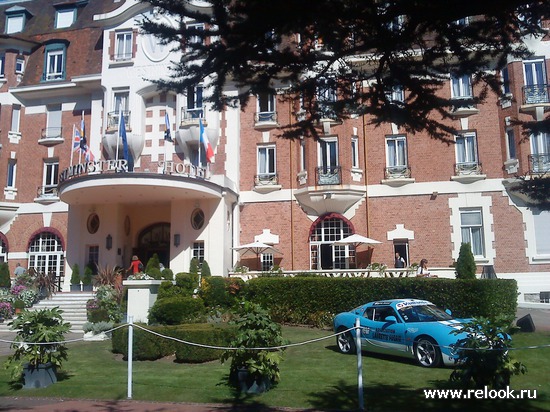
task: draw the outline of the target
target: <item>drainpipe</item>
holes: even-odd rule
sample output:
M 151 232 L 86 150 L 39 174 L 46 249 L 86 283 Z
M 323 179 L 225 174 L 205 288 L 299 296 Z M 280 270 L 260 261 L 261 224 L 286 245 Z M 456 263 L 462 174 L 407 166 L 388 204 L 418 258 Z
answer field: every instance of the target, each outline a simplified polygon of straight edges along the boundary
M 294 229 L 294 224 L 293 217 L 294 219 L 293 208 L 294 203 L 293 199 L 294 193 L 293 183 L 295 174 L 293 172 L 293 163 L 294 159 L 293 152 L 293 140 L 290 140 L 290 148 L 289 146 L 290 154 L 290 224 L 290 231 L 291 259 L 291 270 L 294 270 L 294 234 L 293 227 Z M 289 125 L 292 119 L 292 99 L 288 103 Z

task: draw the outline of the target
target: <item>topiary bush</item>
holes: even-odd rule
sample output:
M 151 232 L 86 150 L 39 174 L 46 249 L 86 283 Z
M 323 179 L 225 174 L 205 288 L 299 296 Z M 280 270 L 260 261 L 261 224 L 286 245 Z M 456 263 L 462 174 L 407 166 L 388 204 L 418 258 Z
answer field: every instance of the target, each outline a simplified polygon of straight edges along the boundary
M 472 252 L 470 243 L 462 243 L 460 249 L 458 258 L 456 264 L 456 279 L 476 279 L 476 269 L 477 269 L 474 257 Z
M 11 286 L 11 279 L 10 275 L 9 266 L 7 262 L 3 262 L 0 266 L 0 287 L 3 288 L 10 288 Z
M 177 274 L 175 280 L 177 288 L 178 287 L 185 291 L 185 293 L 190 297 L 199 286 L 199 275 L 196 273 L 186 273 L 182 272 Z
M 80 285 L 81 280 L 80 276 L 80 272 L 78 264 L 75 263 L 72 268 L 72 272 L 70 281 L 71 285 Z
M 206 307 L 218 307 L 229 308 L 239 301 L 246 283 L 241 278 L 228 278 L 215 276 L 211 277 L 202 277 L 199 295 L 204 300 Z
M 211 271 L 207 261 L 205 259 L 202 263 L 201 268 L 201 273 L 202 277 L 210 277 L 211 275 Z
M 199 271 L 199 262 L 197 258 L 193 257 L 190 262 L 189 274 L 190 273 L 194 275 L 198 275 Z
M 206 321 L 206 309 L 202 299 L 199 298 L 175 296 L 162 299 L 157 299 L 149 312 L 149 324 L 175 325 L 185 323 L 200 323 Z

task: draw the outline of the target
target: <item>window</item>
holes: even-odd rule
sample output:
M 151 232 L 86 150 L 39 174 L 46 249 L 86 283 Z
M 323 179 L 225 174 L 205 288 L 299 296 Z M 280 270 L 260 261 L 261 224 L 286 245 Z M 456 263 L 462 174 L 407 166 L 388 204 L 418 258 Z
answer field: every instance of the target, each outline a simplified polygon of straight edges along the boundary
M 404 91 L 402 86 L 398 85 L 397 86 L 393 86 L 386 94 L 386 98 L 393 104 L 403 103 L 404 101 Z
M 331 139 L 320 139 L 318 146 L 318 164 L 317 171 L 318 175 L 317 184 L 322 185 L 340 184 L 340 170 L 338 158 L 338 147 L 336 138 Z
M 540 256 L 550 256 L 550 211 L 544 211 L 537 208 L 533 208 L 533 219 L 535 232 L 536 254 Z
M 506 139 L 507 155 L 507 159 L 516 159 L 516 154 L 515 137 L 514 130 L 511 128 L 507 128 L 506 131 Z
M 20 119 L 20 106 L 18 105 L 13 105 L 12 107 L 12 111 L 11 132 L 19 133 Z
M 276 122 L 275 105 L 275 95 L 271 93 L 260 93 L 257 98 L 257 109 L 258 113 L 257 115 L 256 122 Z
M 194 242 L 193 245 L 193 249 L 192 254 L 193 252 L 193 258 L 197 259 L 201 266 L 203 262 L 205 257 L 205 248 L 203 240 L 198 242 Z
M 276 174 L 276 148 L 273 144 L 269 146 L 261 146 L 257 148 L 258 158 L 257 168 L 258 174 L 258 178 L 261 180 L 265 178 L 268 179 Z
M 99 261 L 99 246 L 97 245 L 90 245 L 88 246 L 87 255 L 87 260 L 88 264 L 92 266 L 92 272 L 96 271 L 97 273 L 97 265 Z
M 0 233 L 0 262 L 7 262 L 8 250 L 8 249 L 5 236 L 4 237 L 3 233 Z
M 349 224 L 343 219 L 337 217 L 323 218 L 315 224 L 311 233 L 310 240 L 310 263 L 311 269 L 334 269 L 349 268 L 349 262 L 355 262 L 355 249 L 353 245 L 336 245 L 334 243 L 352 234 Z
M 475 133 L 466 133 L 461 135 L 456 136 L 456 159 L 458 164 L 470 164 L 477 163 L 477 156 L 476 137 Z
M 454 21 L 454 25 L 458 26 L 459 27 L 464 27 L 469 25 L 469 18 L 467 17 L 465 17 Z
M 540 173 L 550 171 L 550 133 L 544 132 L 539 132 L 531 136 L 531 149 L 532 153 L 529 157 L 532 163 L 531 171 Z
M 129 111 L 129 91 L 118 91 L 114 92 L 114 111 L 118 114 L 121 110 L 124 114 L 125 113 Z
M 62 120 L 62 109 L 60 104 L 58 105 L 47 105 L 47 125 L 42 137 L 50 139 L 58 139 L 62 138 L 62 126 L 61 128 Z
M 474 257 L 484 257 L 485 253 L 484 248 L 484 237 L 483 228 L 482 213 L 480 209 L 474 209 L 470 210 L 460 210 L 461 229 L 462 243 L 470 243 Z
M 38 235 L 33 239 L 29 249 L 29 268 L 33 268 L 41 273 L 48 274 L 52 273 L 57 275 L 61 278 L 63 277 L 64 269 L 64 253 L 61 241 L 54 233 L 44 232 Z
M 305 171 L 307 166 L 306 161 L 306 143 L 304 139 L 302 138 L 301 137 L 300 144 L 300 171 Z
M 25 61 L 24 57 L 18 57 L 16 58 L 15 69 L 15 73 L 18 74 L 23 74 L 25 70 Z
M 65 61 L 66 47 L 63 45 L 50 45 L 46 46 L 45 57 L 45 65 L 44 80 L 47 81 L 57 80 L 61 80 L 65 79 Z
M 47 196 L 57 195 L 57 188 L 59 172 L 59 162 L 56 158 L 51 160 L 46 160 L 44 163 L 44 169 L 42 195 Z
M 189 38 L 188 39 L 188 44 L 202 44 L 203 42 L 203 37 L 200 33 L 204 31 L 204 24 L 202 23 L 197 23 L 193 24 L 189 24 L 187 25 L 187 29 L 193 32 L 198 32 L 195 34 L 191 34 Z
M 502 89 L 503 94 L 511 94 L 511 90 L 508 67 L 502 69 L 501 73 Z
M 329 119 L 333 119 L 337 117 L 334 111 L 332 103 L 336 102 L 337 98 L 336 91 L 329 83 L 328 81 L 320 81 L 317 91 L 317 97 L 318 109 L 322 118 Z
M 463 98 L 471 98 L 472 96 L 471 80 L 469 75 L 456 76 L 452 75 L 451 78 L 452 94 L 452 98 L 458 99 Z
M 8 161 L 8 165 L 7 178 L 6 187 L 11 189 L 15 188 L 16 179 L 17 163 L 16 159 L 9 159 Z
M 4 77 L 5 73 L 5 55 L 3 54 L 1 55 L 0 56 L 0 77 Z
M 57 29 L 70 27 L 76 20 L 76 8 L 67 8 L 65 9 L 58 9 L 56 12 L 56 17 L 55 26 Z
M 187 119 L 198 119 L 204 117 L 203 108 L 203 86 L 197 86 L 188 88 L 187 93 L 187 107 L 185 115 Z
M 528 61 L 524 61 L 524 95 L 525 104 L 547 103 L 549 99 L 547 88 L 545 63 L 544 59 Z
M 18 33 L 19 32 L 23 31 L 24 26 L 25 22 L 25 16 L 23 13 L 19 14 L 7 15 L 6 30 L 6 34 Z
M 390 136 L 386 137 L 386 151 L 387 167 L 390 169 L 402 169 L 407 166 L 407 159 L 406 140 L 406 136 Z
M 122 61 L 131 60 L 133 56 L 133 31 L 126 31 L 124 32 L 117 32 L 115 42 L 115 49 L 114 60 L 118 61 Z
M 352 168 L 357 169 L 359 168 L 359 155 L 358 150 L 359 152 L 358 145 L 358 137 L 356 136 L 352 136 L 351 140 L 351 144 Z
M 264 271 L 269 271 L 273 269 L 274 265 L 274 259 L 273 254 L 269 253 L 265 253 L 261 254 L 261 270 Z

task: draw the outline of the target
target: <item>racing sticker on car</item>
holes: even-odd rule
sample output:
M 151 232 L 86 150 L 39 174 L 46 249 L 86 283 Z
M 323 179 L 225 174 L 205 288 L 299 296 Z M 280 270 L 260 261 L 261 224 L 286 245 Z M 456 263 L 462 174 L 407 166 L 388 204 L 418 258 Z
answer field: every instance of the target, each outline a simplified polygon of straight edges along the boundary
M 432 305 L 432 303 L 427 301 L 407 301 L 405 302 L 401 302 L 396 304 L 396 308 L 399 309 L 406 307 L 415 306 L 419 306 Z
M 396 333 L 396 331 L 392 329 L 382 328 L 377 328 L 373 329 L 374 332 L 372 338 L 374 339 L 386 341 L 391 342 L 400 342 L 402 341 L 402 337 L 401 335 Z

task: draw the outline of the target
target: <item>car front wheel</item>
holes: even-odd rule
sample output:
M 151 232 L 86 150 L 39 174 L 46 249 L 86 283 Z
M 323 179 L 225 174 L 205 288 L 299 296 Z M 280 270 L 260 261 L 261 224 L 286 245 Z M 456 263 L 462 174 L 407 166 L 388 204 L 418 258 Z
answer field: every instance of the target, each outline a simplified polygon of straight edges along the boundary
M 438 367 L 441 363 L 441 352 L 436 342 L 432 338 L 424 337 L 419 339 L 416 343 L 414 347 L 414 351 L 415 357 L 417 361 L 421 366 L 431 368 Z
M 337 336 L 337 343 L 338 349 L 341 353 L 346 354 L 355 353 L 356 351 L 356 347 L 354 338 L 352 334 L 348 331 L 349 332 L 342 333 Z

